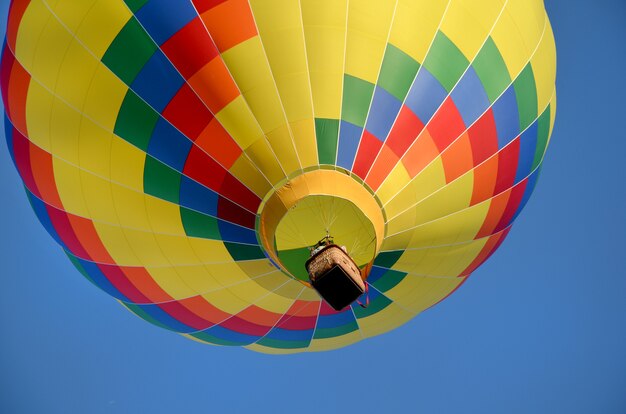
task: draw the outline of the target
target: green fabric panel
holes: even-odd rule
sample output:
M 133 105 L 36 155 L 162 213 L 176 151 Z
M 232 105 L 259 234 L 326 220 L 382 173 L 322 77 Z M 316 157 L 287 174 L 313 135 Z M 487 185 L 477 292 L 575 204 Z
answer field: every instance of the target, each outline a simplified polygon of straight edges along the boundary
M 181 177 L 180 173 L 150 156 L 146 156 L 146 160 L 144 170 L 144 192 L 159 198 L 178 204 L 179 200 Z
M 95 286 L 98 286 L 84 269 L 76 257 L 71 254 L 67 251 L 65 251 L 65 253 L 71 262 L 80 273 L 90 282 Z
M 533 163 L 531 170 L 534 170 L 540 163 L 542 159 L 545 152 L 548 141 L 550 127 L 551 111 L 550 105 L 548 106 L 538 119 L 538 123 L 537 142 L 535 155 Z
M 103 56 L 102 61 L 112 72 L 129 86 L 145 64 L 153 54 L 157 47 L 146 33 L 139 23 L 136 18 L 132 17 L 117 35 Z
M 367 308 L 363 308 L 360 306 L 355 306 L 352 308 L 355 315 L 358 319 L 370 316 L 377 313 L 385 308 L 393 302 L 390 299 L 383 295 L 379 295 L 375 300 L 370 302 Z
M 153 131 L 160 115 L 151 108 L 132 91 L 129 89 L 120 108 L 114 129 L 114 133 L 128 142 L 146 152 Z
M 278 258 L 291 274 L 300 280 L 309 282 L 309 277 L 305 267 L 305 262 L 310 258 L 310 252 L 308 248 L 302 248 L 300 249 L 283 250 L 278 252 Z
M 538 104 L 536 86 L 531 65 L 529 63 L 514 82 L 514 87 L 516 95 L 519 112 L 520 126 L 520 131 L 522 131 L 534 122 L 537 116 L 538 108 Z
M 148 0 L 124 0 L 124 1 L 131 11 L 134 13 L 141 8 L 144 4 L 148 2 Z
M 447 36 L 439 31 L 437 34 L 430 50 L 423 65 L 442 85 L 449 93 L 458 81 L 469 65 L 469 61 Z
M 388 44 L 385 54 L 379 77 L 378 84 L 383 88 L 390 93 L 400 101 L 404 100 L 415 77 L 420 66 L 418 62 L 392 44 Z
M 180 207 L 181 217 L 185 231 L 188 236 L 216 240 L 221 240 L 221 237 L 218 226 L 217 219 L 213 217 L 182 207 Z
M 376 258 L 374 262 L 374 266 L 390 269 L 397 261 L 402 255 L 404 251 L 392 251 L 390 252 L 381 252 Z
M 345 74 L 344 77 L 343 96 L 342 109 L 342 120 L 349 122 L 360 127 L 364 127 L 373 94 L 374 85 L 361 79 Z
M 479 52 L 473 64 L 475 70 L 485 89 L 491 103 L 493 103 L 498 97 L 511 83 L 511 79 L 504 61 L 493 39 L 489 37 L 482 48 Z
M 335 119 L 315 118 L 315 122 L 317 145 L 319 161 L 320 164 L 334 164 L 336 156 L 338 138 L 339 120 Z
M 284 341 L 268 338 L 264 338 L 255 343 L 260 345 L 273 348 L 286 349 L 292 349 L 305 348 L 310 345 L 310 341 Z
M 405 278 L 407 274 L 403 272 L 393 271 L 395 270 L 389 270 L 379 279 L 372 285 L 378 290 L 382 292 L 387 292 L 401 282 Z
M 152 324 L 164 329 L 174 332 L 176 332 L 167 326 L 161 323 L 153 318 L 148 314 L 142 310 L 139 306 L 127 303 L 122 304 L 133 313 L 143 319 Z
M 189 335 L 203 341 L 212 344 L 216 345 L 233 346 L 241 346 L 242 343 L 230 341 L 220 338 L 211 335 L 204 332 L 198 332 Z
M 357 323 L 354 321 L 342 326 L 331 328 L 319 328 L 319 327 L 315 329 L 314 339 L 332 338 L 335 337 L 347 334 L 351 332 L 356 331 L 358 327 Z
M 227 249 L 232 257 L 235 261 L 248 260 L 252 260 L 266 258 L 262 251 L 258 245 L 248 245 L 236 243 L 228 242 L 224 242 L 224 244 Z

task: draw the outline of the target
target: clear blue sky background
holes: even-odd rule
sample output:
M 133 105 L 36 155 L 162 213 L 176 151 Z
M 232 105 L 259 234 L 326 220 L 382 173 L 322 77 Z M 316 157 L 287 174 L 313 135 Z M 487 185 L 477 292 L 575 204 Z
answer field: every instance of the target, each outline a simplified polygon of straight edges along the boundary
M 198 412 L 317 413 L 330 412 L 439 413 L 559 413 L 626 414 L 626 218 L 626 167 L 625 97 L 626 37 L 626 0 L 546 0 L 546 4 L 555 32 L 558 51 L 558 110 L 556 127 L 537 189 L 503 246 L 464 286 L 446 301 L 392 332 L 334 352 L 275 357 L 236 348 L 219 348 L 199 344 L 141 321 L 82 278 L 37 221 L 28 204 L 18 176 L 8 156 L 4 139 L 0 145 L 0 413 L 135 413 Z M 0 0 L 2 34 L 9 0 Z

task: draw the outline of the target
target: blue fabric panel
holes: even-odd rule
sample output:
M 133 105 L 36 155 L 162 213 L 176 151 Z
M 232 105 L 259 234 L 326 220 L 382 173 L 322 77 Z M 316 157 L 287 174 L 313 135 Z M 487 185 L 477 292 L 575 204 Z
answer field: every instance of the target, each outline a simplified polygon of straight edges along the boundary
M 190 2 L 183 2 L 176 0 L 150 0 L 134 14 L 149 35 L 157 44 L 161 45 L 198 15 Z
M 341 121 L 340 128 L 340 132 L 337 159 L 337 165 L 346 169 L 351 170 L 361 138 L 363 130 L 364 129 L 346 121 Z
M 402 102 L 381 87 L 376 86 L 365 129 L 371 133 L 382 142 L 385 141 L 398 114 L 402 105 Z
M 50 219 L 45 203 L 33 194 L 24 186 L 29 201 L 39 221 L 54 240 L 66 250 L 69 251 L 69 249 L 64 243 L 56 231 Z
M 387 272 L 387 269 L 376 266 L 373 266 L 368 277 L 367 278 L 367 282 L 371 284 L 375 283 L 378 280 Z
M 202 331 L 203 332 L 214 337 L 242 345 L 246 345 L 251 344 L 257 341 L 261 337 L 237 332 L 221 326 L 216 325 L 206 330 Z
M 537 182 L 541 169 L 539 166 L 528 178 L 528 180 L 523 197 L 511 221 L 512 224 L 521 212 L 529 200 L 536 186 Z
M 487 110 L 490 104 L 487 94 L 482 84 L 473 67 L 470 66 L 459 82 L 454 88 L 451 95 L 453 101 L 460 113 L 466 126 L 469 126 L 477 120 L 483 112 Z
M 425 124 L 430 120 L 438 108 L 444 101 L 448 94 L 446 90 L 432 74 L 423 66 L 418 70 L 418 74 L 407 96 L 405 103 L 421 120 Z
M 137 304 L 136 306 L 167 328 L 180 333 L 188 333 L 195 332 L 197 329 L 182 323 L 175 319 L 157 305 L 149 304 L 145 305 L 141 305 Z
M 223 241 L 247 244 L 259 245 L 258 244 L 255 231 L 229 222 L 218 219 L 218 225 L 219 231 Z
M 182 172 L 184 166 L 190 150 L 192 142 L 165 120 L 161 118 L 157 122 L 148 146 L 148 154 L 177 171 Z
M 346 311 L 339 313 L 327 315 L 319 315 L 317 323 L 317 328 L 332 328 L 339 327 L 345 325 L 354 323 L 355 319 L 353 313 L 348 307 Z
M 534 158 L 537 143 L 538 125 L 537 121 L 536 121 L 522 133 L 520 140 L 520 147 L 517 171 L 515 179 L 515 183 L 520 182 L 530 174 Z
M 4 121 L 5 137 L 8 149 L 12 160 L 15 167 L 17 168 L 17 163 L 16 165 L 13 147 L 13 136 L 14 128 L 7 115 L 5 111 L 4 116 Z
M 492 107 L 495 120 L 498 137 L 498 142 L 499 148 L 502 148 L 518 136 L 519 132 L 519 118 L 517 102 L 514 88 L 512 84 L 495 102 Z
M 132 302 L 116 288 L 112 284 L 96 264 L 92 262 L 84 260 L 72 255 L 77 260 L 94 284 L 108 294 L 119 300 L 126 302 Z M 67 254 L 71 254 L 69 250 Z
M 217 210 L 218 196 L 215 192 L 192 180 L 185 176 L 181 176 L 180 195 L 180 205 L 193 210 L 215 217 L 217 216 Z
M 312 337 L 313 333 L 313 329 L 305 330 L 291 330 L 279 328 L 274 328 L 264 337 L 271 339 L 286 341 L 310 341 Z
M 144 66 L 132 83 L 131 88 L 134 92 L 154 109 L 158 112 L 161 113 L 184 83 L 184 80 L 160 50 L 156 50 L 152 56 Z

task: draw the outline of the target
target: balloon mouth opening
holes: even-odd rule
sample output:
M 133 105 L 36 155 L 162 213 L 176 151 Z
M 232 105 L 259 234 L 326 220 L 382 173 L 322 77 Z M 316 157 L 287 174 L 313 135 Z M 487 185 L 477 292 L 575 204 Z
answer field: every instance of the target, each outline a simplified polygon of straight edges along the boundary
M 306 172 L 289 179 L 266 196 L 258 211 L 256 227 L 258 239 L 265 253 L 275 266 L 291 277 L 310 287 L 308 275 L 304 265 L 310 255 L 310 248 L 327 234 L 332 234 L 337 244 L 345 247 L 359 267 L 365 267 L 372 263 L 380 249 L 385 233 L 385 221 L 384 212 L 379 201 L 372 191 L 361 181 L 350 173 L 339 170 L 318 169 Z

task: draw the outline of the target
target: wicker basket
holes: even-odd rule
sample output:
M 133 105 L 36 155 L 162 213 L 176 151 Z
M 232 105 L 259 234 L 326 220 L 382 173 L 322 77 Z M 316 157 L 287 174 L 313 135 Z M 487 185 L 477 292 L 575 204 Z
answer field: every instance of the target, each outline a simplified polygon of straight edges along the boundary
M 313 286 L 324 299 L 336 310 L 340 310 L 352 303 L 365 291 L 365 284 L 361 276 L 361 272 L 356 264 L 346 252 L 337 245 L 330 244 L 317 253 L 308 260 L 305 265 Z

